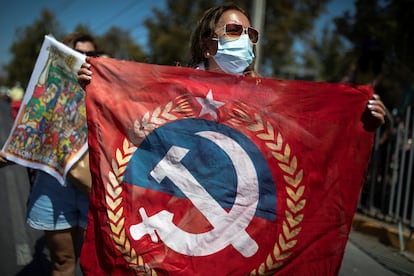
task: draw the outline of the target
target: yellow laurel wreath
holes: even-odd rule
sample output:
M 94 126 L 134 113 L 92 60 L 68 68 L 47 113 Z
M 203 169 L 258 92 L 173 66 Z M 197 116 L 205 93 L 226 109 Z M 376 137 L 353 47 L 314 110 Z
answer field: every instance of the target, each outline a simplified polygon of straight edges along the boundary
M 289 144 L 284 144 L 281 134 L 275 135 L 274 128 L 269 122 L 265 123 L 259 114 L 254 114 L 254 119 L 241 109 L 233 108 L 233 117 L 228 123 L 235 125 L 243 124 L 259 138 L 264 141 L 278 163 L 281 170 L 285 173 L 283 177 L 286 183 L 286 189 L 287 195 L 286 204 L 288 208 L 285 212 L 285 217 L 282 223 L 282 230 L 274 246 L 273 250 L 259 267 L 251 271 L 250 275 L 263 275 L 282 266 L 284 261 L 291 255 L 290 251 L 297 243 L 296 237 L 301 231 L 300 224 L 305 216 L 299 212 L 305 207 L 306 201 L 303 197 L 305 186 L 301 184 L 303 176 L 303 170 L 298 167 L 296 156 L 291 157 L 291 150 Z M 122 198 L 121 194 L 123 190 L 120 184 L 127 165 L 136 149 L 125 137 L 122 149 L 116 149 L 116 160 L 112 160 L 112 171 L 108 172 L 109 181 L 106 186 L 106 196 L 107 212 L 110 223 L 111 236 L 118 249 L 131 268 L 135 269 L 141 275 L 157 275 L 156 271 L 145 264 L 142 257 L 137 255 L 126 235 L 124 224 L 126 220 L 123 216 Z M 188 96 L 179 96 L 173 102 L 169 102 L 164 108 L 157 107 L 152 114 L 148 112 L 143 116 L 141 122 L 135 120 L 134 127 L 134 133 L 142 140 L 153 130 L 160 125 L 177 118 L 172 112 L 177 113 L 184 117 L 195 117 L 190 106 Z M 174 103 L 176 106 L 173 110 Z
M 112 160 L 112 170 L 108 174 L 109 181 L 106 185 L 106 190 L 105 199 L 107 206 L 107 211 L 112 239 L 115 243 L 117 249 L 121 252 L 123 257 L 127 262 L 131 268 L 135 269 L 139 275 L 157 275 L 156 271 L 145 264 L 142 256 L 137 255 L 126 235 L 126 231 L 124 226 L 125 220 L 123 216 L 123 211 L 122 203 L 123 199 L 121 194 L 123 190 L 121 184 L 123 175 L 126 169 L 127 164 L 135 151 L 136 147 L 130 144 L 128 140 L 124 138 L 122 149 L 116 149 L 115 159 Z M 180 96 L 175 99 L 176 107 L 173 109 L 174 102 L 170 102 L 163 108 L 157 107 L 151 115 L 148 111 L 143 117 L 141 121 L 134 121 L 134 133 L 139 137 L 138 143 L 143 139 L 154 129 L 160 125 L 178 118 L 171 111 L 184 117 L 191 117 L 193 114 L 187 96 Z
M 267 275 L 269 271 L 273 271 L 282 266 L 284 262 L 291 254 L 290 250 L 296 245 L 297 241 L 296 237 L 302 231 L 300 224 L 305 216 L 300 213 L 306 205 L 306 200 L 302 198 L 305 188 L 301 183 L 303 178 L 303 170 L 298 167 L 296 155 L 291 157 L 291 149 L 288 143 L 284 144 L 282 136 L 280 133 L 275 134 L 274 128 L 270 122 L 265 122 L 259 114 L 255 113 L 253 119 L 246 111 L 248 107 L 244 105 L 240 108 L 233 108 L 232 118 L 229 122 L 233 125 L 238 126 L 245 124 L 249 130 L 256 134 L 258 138 L 264 141 L 266 146 L 271 152 L 273 157 L 277 160 L 279 168 L 284 172 L 284 179 L 286 183 L 286 188 L 287 196 L 286 201 L 287 209 L 282 224 L 282 231 L 279 235 L 278 240 L 274 245 L 273 252 L 268 255 L 265 262 L 261 263 L 258 268 L 251 271 L 249 275 Z
M 107 213 L 111 232 L 111 236 L 116 245 L 116 247 L 122 254 L 124 258 L 132 268 L 142 272 L 142 275 L 153 275 L 144 262 L 141 256 L 137 256 L 135 249 L 131 247 L 130 241 L 127 239 L 124 225 L 125 219 L 123 216 L 123 210 L 122 203 L 123 199 L 121 195 L 123 190 L 120 184 L 127 165 L 129 161 L 136 149 L 134 146 L 130 147 L 128 141 L 124 139 L 122 151 L 119 149 L 116 150 L 116 161 L 112 159 L 112 170 L 108 174 L 109 181 L 106 185 L 106 191 L 105 198 L 107 206 Z

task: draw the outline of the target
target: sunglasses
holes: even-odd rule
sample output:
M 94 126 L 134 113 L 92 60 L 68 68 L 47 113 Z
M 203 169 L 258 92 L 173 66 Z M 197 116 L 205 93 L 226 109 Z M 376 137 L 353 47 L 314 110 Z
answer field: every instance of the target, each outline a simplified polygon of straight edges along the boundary
M 103 52 L 95 51 L 88 51 L 86 52 L 74 49 L 78 52 L 87 56 L 92 57 L 99 57 L 102 53 Z
M 243 27 L 242 25 L 233 23 L 228 23 L 221 27 L 216 30 L 223 30 L 224 32 L 225 33 L 221 35 L 225 35 L 230 39 L 238 39 L 243 33 L 248 34 L 249 38 L 252 43 L 257 43 L 259 35 L 258 31 L 255 29 L 251 27 Z

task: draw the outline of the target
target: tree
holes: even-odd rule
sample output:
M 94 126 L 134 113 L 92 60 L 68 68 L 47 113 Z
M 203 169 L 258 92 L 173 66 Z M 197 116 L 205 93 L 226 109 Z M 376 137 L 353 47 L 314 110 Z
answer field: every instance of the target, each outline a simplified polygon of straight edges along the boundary
M 281 67 L 295 63 L 294 56 L 292 48 L 295 38 L 303 36 L 312 30 L 314 20 L 319 16 L 328 0 L 321 0 L 317 1 L 311 0 L 300 0 L 296 1 L 282 0 L 277 1 L 266 1 L 266 10 L 265 25 L 261 35 L 260 42 L 262 46 L 263 57 L 265 57 L 263 61 L 269 64 L 273 72 L 273 75 L 277 76 L 281 74 Z
M 102 51 L 110 56 L 110 57 L 118 59 L 135 61 L 139 62 L 143 62 L 146 58 L 145 54 L 140 46 L 134 42 L 130 35 L 130 32 L 121 29 L 117 27 L 112 27 L 108 30 L 101 36 L 94 35 L 88 26 L 87 26 L 81 24 L 76 26 L 74 32 L 77 32 L 91 34 L 95 39 L 98 49 L 98 51 Z
M 29 26 L 17 31 L 17 38 L 11 47 L 12 59 L 10 63 L 5 66 L 5 70 L 8 74 L 5 78 L 4 84 L 8 86 L 13 86 L 17 83 L 20 83 L 22 87 L 27 87 L 29 80 L 46 34 L 53 34 L 60 41 L 66 34 L 62 29 L 59 22 L 55 18 L 52 12 L 43 9 L 39 19 Z M 100 37 L 93 34 L 87 26 L 79 24 L 75 27 L 74 32 L 78 32 L 89 33 L 94 37 L 99 48 L 107 53 L 112 57 L 120 59 L 126 59 L 136 61 L 145 61 L 146 57 L 141 47 L 135 43 L 128 32 L 115 27 L 110 29 Z
M 325 25 L 321 32 L 321 36 L 318 38 L 312 35 L 307 36 L 304 44 L 306 48 L 303 55 L 304 64 L 306 68 L 314 68 L 317 70 L 317 74 L 316 81 L 338 82 L 342 81 L 349 70 L 349 66 L 351 57 L 348 53 L 349 48 L 343 40 L 345 40 L 334 30 L 329 30 L 329 26 Z
M 133 61 L 142 62 L 146 60 L 146 57 L 141 47 L 134 42 L 130 35 L 128 31 L 120 30 L 122 29 L 115 27 L 111 27 L 106 33 L 101 36 L 97 38 L 97 42 L 98 46 L 102 50 L 107 53 L 114 58 Z
M 56 20 L 53 14 L 47 10 L 43 10 L 39 19 L 37 20 L 31 25 L 23 29 L 17 30 L 17 38 L 10 48 L 12 55 L 12 61 L 4 67 L 8 74 L 8 77 L 5 85 L 12 86 L 19 82 L 22 87 L 27 87 L 27 86 L 43 41 L 46 34 L 52 34 L 58 37 L 62 35 L 62 30 L 59 23 Z
M 163 10 L 156 8 L 153 9 L 154 16 L 145 20 L 144 23 L 147 28 L 149 33 L 148 44 L 150 46 L 149 61 L 151 63 L 169 65 L 173 65 L 180 64 L 184 66 L 188 65 L 190 61 L 190 40 L 191 34 L 194 29 L 197 22 L 201 17 L 204 11 L 222 1 L 206 0 L 195 2 L 191 0 L 166 0 L 167 8 Z
M 396 107 L 402 107 L 402 99 L 403 95 L 402 91 L 413 91 L 405 89 L 413 84 L 412 80 L 414 76 L 414 52 L 410 49 L 414 41 L 414 2 L 409 0 L 391 0 L 387 1 L 373 0 L 357 0 L 355 3 L 356 10 L 354 16 L 347 12 L 335 19 L 336 27 L 339 33 L 353 44 L 353 54 L 355 60 L 363 55 L 363 51 L 368 52 L 379 49 L 383 55 L 383 69 L 384 79 L 380 88 L 381 95 L 384 101 L 389 108 Z

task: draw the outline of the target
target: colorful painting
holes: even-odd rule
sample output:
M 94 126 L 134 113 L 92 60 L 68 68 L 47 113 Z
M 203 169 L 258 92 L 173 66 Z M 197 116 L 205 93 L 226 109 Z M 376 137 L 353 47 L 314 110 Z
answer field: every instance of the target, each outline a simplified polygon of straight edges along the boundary
M 50 36 L 46 36 L 44 41 L 21 106 L 11 132 L 2 150 L 8 159 L 24 166 L 42 170 L 56 177 L 60 183 L 64 184 L 65 175 L 72 165 L 80 158 L 87 148 L 87 132 L 85 98 L 85 92 L 77 82 L 76 73 L 84 60 L 84 56 L 56 40 Z

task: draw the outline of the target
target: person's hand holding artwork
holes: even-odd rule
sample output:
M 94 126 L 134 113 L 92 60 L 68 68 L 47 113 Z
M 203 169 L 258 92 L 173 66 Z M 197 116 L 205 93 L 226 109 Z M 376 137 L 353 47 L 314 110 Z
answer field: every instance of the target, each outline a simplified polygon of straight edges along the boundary
M 2 152 L 0 152 L 0 168 L 2 168 L 8 165 L 10 165 L 14 163 L 10 161 L 6 159 L 6 158 Z

